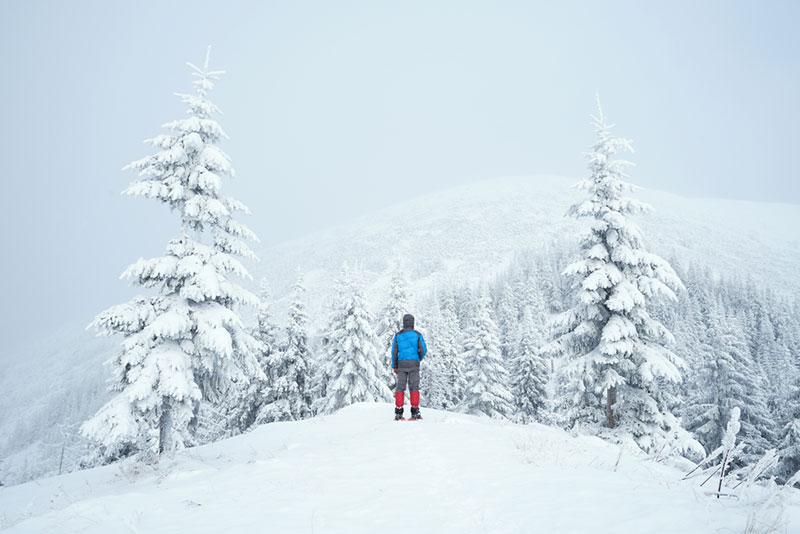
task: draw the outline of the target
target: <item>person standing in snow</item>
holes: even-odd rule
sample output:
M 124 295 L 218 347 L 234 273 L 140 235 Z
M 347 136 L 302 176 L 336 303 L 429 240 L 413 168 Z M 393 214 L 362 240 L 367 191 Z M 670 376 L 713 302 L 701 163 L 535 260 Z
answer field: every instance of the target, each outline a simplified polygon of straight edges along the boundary
M 414 316 L 406 313 L 403 317 L 403 329 L 394 336 L 391 350 L 393 371 L 396 375 L 395 408 L 395 420 L 403 420 L 405 390 L 407 385 L 410 393 L 411 413 L 411 420 L 417 420 L 422 418 L 419 410 L 420 396 L 419 392 L 420 376 L 420 363 L 427 353 L 427 347 L 423 335 L 414 329 Z

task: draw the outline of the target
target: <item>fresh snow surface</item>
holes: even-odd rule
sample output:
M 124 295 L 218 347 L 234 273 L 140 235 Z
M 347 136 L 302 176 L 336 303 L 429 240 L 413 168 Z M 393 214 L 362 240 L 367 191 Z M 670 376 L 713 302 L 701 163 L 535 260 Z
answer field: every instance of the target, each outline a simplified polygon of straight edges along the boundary
M 718 499 L 705 495 L 697 480 L 682 482 L 683 469 L 654 462 L 593 437 L 572 437 L 563 431 L 536 424 L 524 426 L 496 420 L 427 409 L 421 422 L 393 422 L 391 404 L 355 404 L 331 415 L 297 422 L 265 424 L 246 434 L 209 445 L 181 451 L 155 468 L 126 462 L 0 489 L 0 528 L 7 525 L 9 533 L 265 533 L 355 533 L 396 532 L 431 533 L 675 533 L 686 534 L 744 532 L 747 516 L 761 489 L 739 500 Z M 800 523 L 800 493 L 790 489 L 782 532 L 793 532 Z

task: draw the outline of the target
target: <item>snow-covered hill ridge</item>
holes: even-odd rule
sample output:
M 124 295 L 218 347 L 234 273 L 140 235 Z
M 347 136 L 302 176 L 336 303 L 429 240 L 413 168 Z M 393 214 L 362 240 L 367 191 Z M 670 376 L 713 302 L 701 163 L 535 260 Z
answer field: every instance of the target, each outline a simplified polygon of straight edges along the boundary
M 399 263 L 406 272 L 417 295 L 449 280 L 482 280 L 501 269 L 520 251 L 559 248 L 568 252 L 576 249 L 581 223 L 565 216 L 568 208 L 582 193 L 573 187 L 576 179 L 550 176 L 532 176 L 486 180 L 411 199 L 394 206 L 359 217 L 351 222 L 261 251 L 262 262 L 253 269 L 254 274 L 268 278 L 278 298 L 287 292 L 297 269 L 305 272 L 313 318 L 332 294 L 332 279 L 346 261 L 362 269 L 369 295 L 373 300 L 384 295 L 388 281 L 385 272 L 393 263 Z M 653 206 L 653 212 L 637 218 L 653 251 L 665 257 L 698 264 L 726 276 L 751 277 L 782 292 L 800 290 L 800 279 L 794 275 L 800 263 L 800 206 L 715 199 L 692 199 L 644 188 L 635 195 Z
M 682 470 L 648 460 L 593 437 L 572 437 L 559 430 L 535 424 L 524 426 L 471 416 L 427 410 L 423 422 L 394 422 L 389 404 L 356 404 L 331 415 L 298 422 L 264 425 L 242 436 L 180 452 L 157 468 L 135 468 L 128 462 L 0 489 L 0 525 L 9 526 L 8 533 L 74 533 L 144 532 L 241 533 L 280 532 L 351 533 L 397 532 L 436 533 L 455 532 L 527 533 L 531 532 L 594 533 L 644 532 L 681 534 L 743 531 L 748 511 L 747 502 L 714 499 L 703 494 L 696 481 L 680 482 Z M 788 528 L 800 524 L 800 494 L 790 491 L 786 519 Z

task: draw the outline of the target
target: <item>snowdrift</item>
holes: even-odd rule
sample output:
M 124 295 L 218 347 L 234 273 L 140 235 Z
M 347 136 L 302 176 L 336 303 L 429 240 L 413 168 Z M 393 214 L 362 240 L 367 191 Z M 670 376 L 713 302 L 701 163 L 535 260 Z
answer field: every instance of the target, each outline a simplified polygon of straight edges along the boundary
M 696 481 L 681 482 L 681 468 L 655 463 L 633 452 L 591 437 L 573 437 L 560 430 L 536 424 L 524 425 L 428 409 L 422 422 L 393 422 L 390 404 L 356 404 L 334 414 L 298 422 L 263 425 L 244 435 L 181 452 L 153 467 L 126 462 L 0 489 L 0 525 L 10 533 L 103 533 L 117 532 L 166 533 L 261 533 L 268 532 L 361 533 L 388 532 L 441 533 L 520 533 L 543 532 L 576 533 L 678 533 L 743 532 L 751 510 L 750 501 L 717 499 L 705 495 Z M 790 489 L 782 530 L 800 526 L 800 493 Z

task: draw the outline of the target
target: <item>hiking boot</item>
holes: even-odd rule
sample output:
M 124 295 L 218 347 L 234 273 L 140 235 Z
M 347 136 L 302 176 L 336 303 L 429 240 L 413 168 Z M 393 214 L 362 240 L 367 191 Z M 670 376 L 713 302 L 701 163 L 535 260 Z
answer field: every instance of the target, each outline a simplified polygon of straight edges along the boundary
M 422 418 L 419 408 L 416 408 L 412 407 L 411 410 L 411 419 L 414 420 L 421 420 Z
M 400 408 L 395 408 L 395 420 L 402 420 L 403 418 L 404 409 L 402 407 Z

